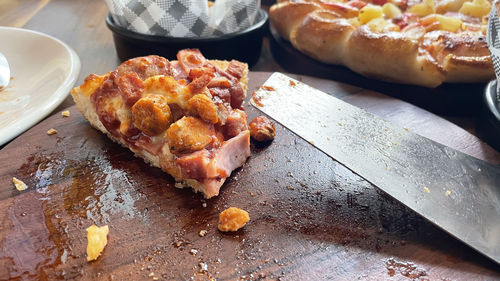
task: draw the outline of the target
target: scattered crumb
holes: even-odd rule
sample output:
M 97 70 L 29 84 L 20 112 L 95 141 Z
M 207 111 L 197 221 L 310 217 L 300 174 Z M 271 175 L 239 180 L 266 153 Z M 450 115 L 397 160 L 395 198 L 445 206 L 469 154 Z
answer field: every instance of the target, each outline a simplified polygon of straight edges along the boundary
M 148 277 L 153 277 L 155 275 L 154 272 L 150 272 L 152 273 L 149 273 Z
M 57 130 L 56 130 L 52 128 L 48 130 L 47 133 L 49 135 L 57 134 Z
M 309 141 L 310 144 L 315 145 L 315 142 L 313 141 Z
M 22 191 L 27 189 L 27 185 L 22 181 L 18 179 L 15 177 L 13 177 L 12 180 L 15 186 L 18 191 Z
M 191 249 L 190 252 L 190 254 L 195 255 L 198 253 L 198 250 L 194 249 Z
M 289 80 L 290 84 L 290 86 L 296 86 L 296 84 L 293 80 Z
M 338 123 L 338 126 L 342 126 L 342 123 Z
M 294 190 L 294 188 L 295 187 L 288 185 L 285 187 L 289 190 Z
M 68 110 L 64 111 L 62 111 L 61 114 L 63 117 L 69 117 L 70 115 L 70 111 Z
M 206 208 L 207 207 L 207 203 L 205 202 L 203 202 L 202 205 L 202 207 Z
M 199 272 L 204 272 L 208 271 L 208 265 L 205 263 L 202 262 L 198 264 L 199 268 L 200 268 Z
M 199 235 L 200 237 L 204 237 L 207 233 L 207 230 L 200 230 Z
M 424 190 L 426 193 L 430 193 L 430 191 L 428 187 L 424 187 Z
M 248 212 L 244 210 L 235 207 L 231 207 L 221 212 L 219 216 L 219 220 L 218 229 L 223 232 L 232 231 L 236 231 L 243 227 L 250 219 Z
M 482 171 L 481 168 L 478 168 L 478 172 L 481 172 Z
M 250 196 L 253 197 L 256 195 L 251 191 L 248 191 Z
M 159 280 L 159 278 L 155 276 L 151 279 L 154 280 Z
M 445 193 L 446 197 L 447 196 L 451 195 L 451 191 L 449 190 L 448 189 Z
M 317 192 L 317 195 L 321 195 L 321 190 L 317 190 L 316 194 Z
M 389 171 L 390 169 L 390 167 L 386 167 L 386 170 Z
M 100 227 L 95 226 L 97 225 L 91 225 L 87 230 L 87 237 L 88 241 L 87 250 L 87 261 L 96 260 L 100 255 L 107 243 L 107 236 L 109 232 L 109 229 L 107 225 Z
M 342 109 L 343 108 L 338 108 L 338 111 L 341 111 Z
M 404 130 L 409 131 L 409 128 L 405 127 Z

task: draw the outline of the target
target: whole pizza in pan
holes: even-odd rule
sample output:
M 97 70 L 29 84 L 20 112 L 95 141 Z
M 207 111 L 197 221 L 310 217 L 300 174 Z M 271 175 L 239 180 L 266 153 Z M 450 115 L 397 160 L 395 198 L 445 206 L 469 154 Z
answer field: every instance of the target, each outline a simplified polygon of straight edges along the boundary
M 242 165 L 250 154 L 250 133 L 247 116 L 241 105 L 246 94 L 248 68 L 247 64 L 235 60 L 231 61 L 208 60 L 196 48 L 178 51 L 176 62 L 154 55 L 136 58 L 126 61 L 114 70 L 102 75 L 91 74 L 85 80 L 83 84 L 73 89 L 71 93 L 78 108 L 91 125 L 106 134 L 113 140 L 126 147 L 152 165 L 160 168 L 174 177 L 177 187 L 189 186 L 202 193 L 207 198 L 218 195 L 220 188 L 232 171 Z
M 487 0 L 281 0 L 269 9 L 270 18 L 273 25 L 281 36 L 290 42 L 296 48 L 308 56 L 325 63 L 343 65 L 358 73 L 368 77 L 393 82 L 435 87 L 445 82 L 457 83 L 484 82 L 494 78 L 493 66 L 485 38 L 487 22 L 492 3 Z

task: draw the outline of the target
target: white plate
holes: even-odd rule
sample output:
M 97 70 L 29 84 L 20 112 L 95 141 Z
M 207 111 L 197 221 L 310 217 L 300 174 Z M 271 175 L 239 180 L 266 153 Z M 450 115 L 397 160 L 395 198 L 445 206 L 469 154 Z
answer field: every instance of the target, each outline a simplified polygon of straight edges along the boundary
M 71 48 L 61 41 L 49 35 L 25 29 L 5 27 L 0 27 L 0 35 L 1 41 L 0 50 L 8 60 L 11 70 L 11 80 L 8 87 L 0 92 L 0 145 L 4 144 L 40 121 L 56 108 L 67 96 L 77 80 L 80 70 L 80 61 L 77 55 Z

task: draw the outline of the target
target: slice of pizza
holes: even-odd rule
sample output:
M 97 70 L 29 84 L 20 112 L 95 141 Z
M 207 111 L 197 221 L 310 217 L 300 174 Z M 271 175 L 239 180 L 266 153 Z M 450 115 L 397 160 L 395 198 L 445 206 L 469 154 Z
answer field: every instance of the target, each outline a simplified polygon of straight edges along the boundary
M 157 56 L 139 57 L 126 61 L 115 70 L 103 75 L 90 74 L 81 85 L 73 89 L 71 93 L 78 108 L 91 125 L 106 134 L 113 140 L 130 149 L 138 157 L 172 175 L 176 181 L 176 187 L 190 186 L 196 191 L 202 192 L 206 198 L 217 196 L 220 188 L 232 171 L 242 165 L 250 155 L 250 138 L 247 116 L 241 104 L 246 95 L 248 66 L 244 63 L 235 60 L 231 61 L 206 60 L 199 50 L 187 49 L 178 52 L 176 62 Z

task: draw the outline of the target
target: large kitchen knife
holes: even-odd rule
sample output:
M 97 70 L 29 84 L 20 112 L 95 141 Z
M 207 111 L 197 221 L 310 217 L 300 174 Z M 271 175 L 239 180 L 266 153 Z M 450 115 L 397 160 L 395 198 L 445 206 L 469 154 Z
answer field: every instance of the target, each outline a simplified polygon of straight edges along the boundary
M 280 73 L 274 73 L 253 95 L 251 103 L 256 107 L 354 172 L 430 221 L 493 260 L 500 264 L 500 168 L 455 150 L 399 127 L 378 117 Z

